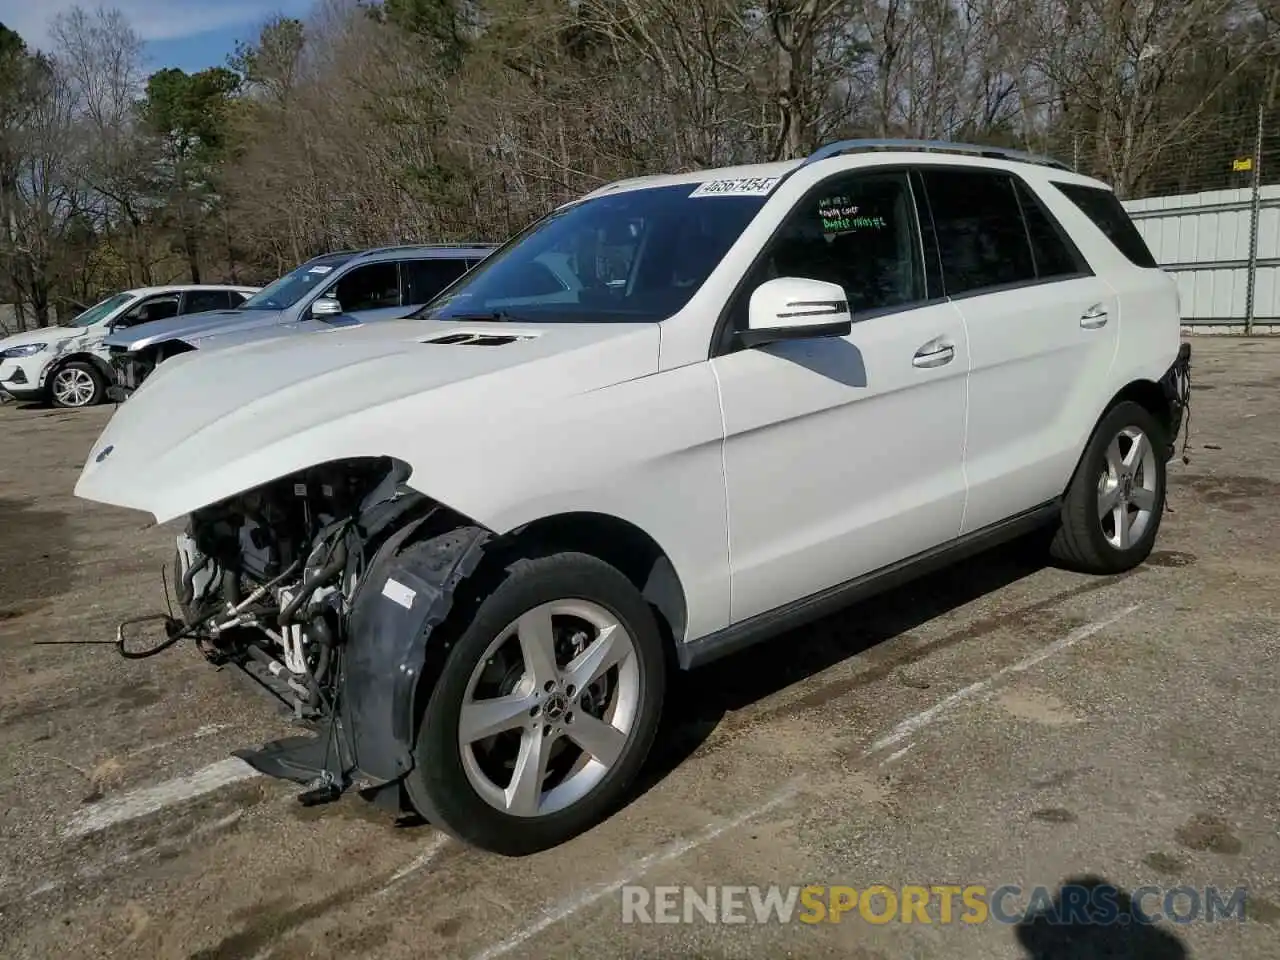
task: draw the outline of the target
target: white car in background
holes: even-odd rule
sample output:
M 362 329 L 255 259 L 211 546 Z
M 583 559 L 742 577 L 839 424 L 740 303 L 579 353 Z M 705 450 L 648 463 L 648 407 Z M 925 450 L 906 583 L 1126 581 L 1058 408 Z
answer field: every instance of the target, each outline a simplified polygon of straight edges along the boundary
M 24 332 L 0 340 L 0 392 L 18 400 L 49 402 L 60 407 L 86 407 L 102 402 L 114 377 L 103 341 L 112 330 L 184 314 L 191 314 L 237 306 L 257 291 L 256 287 L 233 285 L 177 285 L 133 289 L 113 295 L 73 318 L 66 326 L 50 326 Z

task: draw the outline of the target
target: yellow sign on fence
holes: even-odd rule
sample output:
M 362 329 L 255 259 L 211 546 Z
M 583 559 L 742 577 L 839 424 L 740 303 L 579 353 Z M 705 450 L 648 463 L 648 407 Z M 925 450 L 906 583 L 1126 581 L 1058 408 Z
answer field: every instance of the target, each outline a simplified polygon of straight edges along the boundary
M 1251 171 L 1253 167 L 1253 158 L 1245 157 L 1247 158 L 1238 158 L 1233 161 L 1232 169 L 1236 172 L 1244 172 Z

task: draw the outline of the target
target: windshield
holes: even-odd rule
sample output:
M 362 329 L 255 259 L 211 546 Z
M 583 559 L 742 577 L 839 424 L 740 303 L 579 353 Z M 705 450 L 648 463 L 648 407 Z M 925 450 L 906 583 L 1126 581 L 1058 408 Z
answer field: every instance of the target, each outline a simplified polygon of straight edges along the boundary
M 272 282 L 240 305 L 237 309 L 246 310 L 281 310 L 292 306 L 329 279 L 334 269 L 351 259 L 351 255 L 337 255 L 314 259 Z
M 696 182 L 606 195 L 559 210 L 533 225 L 522 237 L 482 263 L 416 316 L 437 320 L 487 319 L 544 322 L 657 322 L 673 315 L 687 303 L 768 198 L 763 195 L 718 195 L 701 191 Z
M 79 314 L 68 322 L 68 326 L 75 327 L 88 327 L 102 320 L 117 309 L 135 298 L 135 293 L 121 293 L 113 296 L 102 301 Z

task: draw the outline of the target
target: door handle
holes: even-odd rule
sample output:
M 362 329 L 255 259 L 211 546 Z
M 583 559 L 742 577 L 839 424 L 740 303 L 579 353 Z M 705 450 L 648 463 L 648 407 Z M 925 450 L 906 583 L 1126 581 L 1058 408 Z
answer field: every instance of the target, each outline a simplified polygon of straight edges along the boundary
M 1108 322 L 1108 313 L 1102 304 L 1095 304 L 1085 311 L 1080 318 L 1080 327 L 1087 329 L 1095 329 L 1103 327 Z
M 955 355 L 955 349 L 953 345 L 939 340 L 934 340 L 927 343 L 917 350 L 913 358 L 913 366 L 920 368 L 932 368 L 944 365 L 952 361 Z

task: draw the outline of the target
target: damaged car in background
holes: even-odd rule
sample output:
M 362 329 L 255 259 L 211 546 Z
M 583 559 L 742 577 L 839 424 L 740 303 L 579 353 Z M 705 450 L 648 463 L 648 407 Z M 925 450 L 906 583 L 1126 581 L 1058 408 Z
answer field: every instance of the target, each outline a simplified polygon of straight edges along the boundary
M 76 488 L 77 496 L 185 522 L 174 556 L 174 610 L 122 623 L 117 640 L 125 656 L 149 656 L 188 638 L 211 663 L 239 666 L 284 703 L 310 732 L 237 752 L 260 771 L 304 785 L 302 802 L 330 802 L 354 786 L 365 798 L 417 813 L 470 844 L 511 856 L 555 846 L 600 821 L 626 797 L 654 741 L 670 669 L 696 667 L 1002 540 L 1045 527 L 1056 562 L 1100 575 L 1133 568 L 1150 554 L 1163 513 L 1166 475 L 1189 399 L 1189 345 L 1181 344 L 1176 285 L 1155 265 L 1109 187 L 1050 162 L 1009 151 L 952 144 L 844 141 L 800 161 L 635 179 L 604 187 L 534 223 L 416 315 L 310 337 L 287 337 L 182 354 L 161 365 L 116 413 L 90 451 Z
M 329 253 L 308 260 L 232 308 L 193 317 L 175 317 L 115 332 L 104 341 L 117 382 L 109 391 L 112 400 L 125 401 L 160 363 L 183 353 L 226 345 L 257 342 L 288 334 L 321 331 L 404 316 L 427 303 L 490 253 L 494 245 L 476 244 L 399 246 Z

